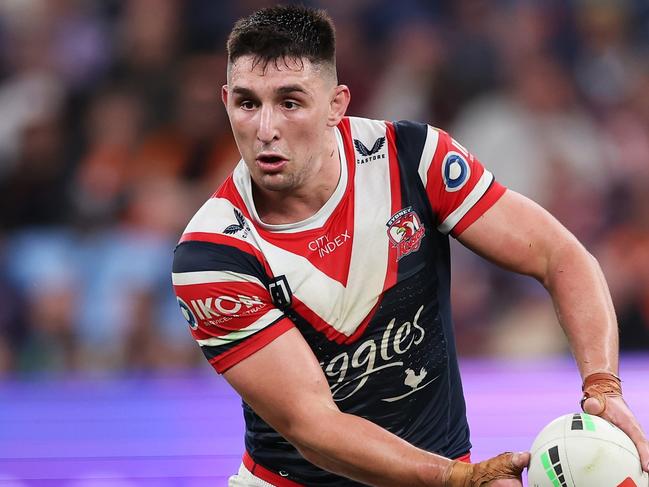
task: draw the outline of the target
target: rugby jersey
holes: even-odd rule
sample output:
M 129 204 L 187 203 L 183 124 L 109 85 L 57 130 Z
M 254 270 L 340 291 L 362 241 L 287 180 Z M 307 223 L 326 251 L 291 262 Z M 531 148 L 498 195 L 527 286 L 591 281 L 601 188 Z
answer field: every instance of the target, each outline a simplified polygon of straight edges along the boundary
M 423 449 L 455 459 L 471 449 L 453 334 L 450 303 L 450 267 L 448 235 L 457 236 L 495 203 L 505 190 L 474 156 L 442 130 L 417 122 L 389 122 L 347 117 L 335 128 L 342 173 L 333 195 L 317 213 L 302 222 L 273 226 L 261 222 L 254 207 L 250 174 L 244 161 L 191 219 L 176 249 L 172 277 L 178 302 L 192 334 L 216 371 L 221 373 L 251 355 L 294 326 L 302 333 L 319 361 L 339 409 L 366 418 Z M 295 449 L 244 403 L 247 451 L 255 462 L 281 475 L 290 485 L 347 486 L 360 485 L 310 465 Z

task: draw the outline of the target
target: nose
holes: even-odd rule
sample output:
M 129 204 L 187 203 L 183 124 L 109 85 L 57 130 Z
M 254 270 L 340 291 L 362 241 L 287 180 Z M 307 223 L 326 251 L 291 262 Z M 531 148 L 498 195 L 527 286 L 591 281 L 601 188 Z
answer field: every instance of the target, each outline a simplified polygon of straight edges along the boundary
M 270 143 L 279 137 L 273 108 L 270 106 L 262 106 L 260 111 L 259 120 L 259 124 L 257 132 L 257 136 L 258 140 L 265 144 Z

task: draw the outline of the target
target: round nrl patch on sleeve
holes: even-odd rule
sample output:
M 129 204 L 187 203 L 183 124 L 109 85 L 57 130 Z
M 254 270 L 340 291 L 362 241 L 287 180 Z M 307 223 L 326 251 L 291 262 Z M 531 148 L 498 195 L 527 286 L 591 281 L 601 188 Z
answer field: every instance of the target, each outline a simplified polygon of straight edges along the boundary
M 177 300 L 181 310 L 182 315 L 188 323 L 191 329 L 196 330 L 198 327 L 198 323 L 196 317 L 190 308 L 181 298 L 177 297 Z
M 442 176 L 446 191 L 451 192 L 455 192 L 461 189 L 469 179 L 471 171 L 469 166 L 464 156 L 456 152 L 449 152 L 446 156 L 442 164 Z

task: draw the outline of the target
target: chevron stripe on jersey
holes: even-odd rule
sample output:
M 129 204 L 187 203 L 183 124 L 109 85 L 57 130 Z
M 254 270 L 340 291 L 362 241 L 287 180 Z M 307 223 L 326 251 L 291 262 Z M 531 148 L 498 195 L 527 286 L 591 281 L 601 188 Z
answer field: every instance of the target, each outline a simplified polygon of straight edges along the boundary
M 251 239 L 268 262 L 273 275 L 285 275 L 296 299 L 296 311 L 311 318 L 313 326 L 327 335 L 330 339 L 342 342 L 350 339 L 374 309 L 385 287 L 389 247 L 385 232 L 385 223 L 392 213 L 391 176 L 387 144 L 380 149 L 381 163 L 372 170 L 363 172 L 355 166 L 355 158 L 349 138 L 352 130 L 362 140 L 386 137 L 386 125 L 381 122 L 365 123 L 352 119 L 341 128 L 348 143 L 342 144 L 342 136 L 338 139 L 343 167 L 341 179 L 335 193 L 346 196 L 333 208 L 329 208 L 329 214 L 320 212 L 316 215 L 321 225 L 314 228 L 313 219 L 296 225 L 283 225 L 276 234 L 269 231 L 274 227 L 254 222 Z M 334 269 L 327 272 L 320 256 L 308 248 L 318 235 L 324 235 L 330 243 L 338 237 L 343 247 L 334 251 L 337 257 L 328 261 L 329 266 L 346 268 L 344 275 L 335 276 Z M 249 214 L 255 214 L 250 191 L 249 174 L 244 164 L 240 165 L 234 175 L 234 190 L 243 191 L 239 199 L 245 203 Z M 353 218 L 357 207 L 363 210 L 371 218 Z M 303 223 L 307 230 L 300 231 Z

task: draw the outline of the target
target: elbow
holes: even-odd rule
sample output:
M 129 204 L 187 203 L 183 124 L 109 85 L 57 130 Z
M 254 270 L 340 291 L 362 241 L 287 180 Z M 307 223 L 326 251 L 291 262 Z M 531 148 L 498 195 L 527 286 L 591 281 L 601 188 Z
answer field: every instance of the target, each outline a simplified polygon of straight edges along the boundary
M 553 250 L 547 258 L 544 265 L 533 275 L 546 289 L 550 289 L 557 280 L 567 275 L 582 275 L 588 269 L 597 273 L 601 273 L 601 268 L 596 257 L 587 250 L 575 237 L 562 244 L 557 244 Z
M 316 465 L 326 470 L 326 466 L 322 464 L 321 459 L 322 457 L 316 453 L 316 451 L 304 446 L 293 444 L 293 445 L 297 450 L 302 457 L 308 462 L 314 465 Z
M 283 437 L 290 443 L 306 458 L 303 452 L 306 451 L 310 451 L 311 440 L 310 440 L 309 436 L 314 425 L 306 424 L 302 424 L 299 422 L 293 422 L 287 427 L 280 431 Z
M 340 469 L 345 463 L 344 455 L 341 458 L 340 447 L 339 434 L 337 434 L 341 429 L 337 420 L 342 413 L 338 409 L 327 411 L 327 414 L 331 413 L 331 416 L 313 418 L 304 426 L 290 434 L 291 439 L 286 438 L 298 451 L 302 457 L 310 463 L 328 471 L 342 475 L 345 475 L 345 471 Z
M 601 267 L 598 260 L 593 254 L 586 250 L 585 251 L 587 256 L 590 260 L 592 266 L 601 271 Z
M 325 406 L 321 408 L 301 408 L 296 410 L 281 432 L 285 439 L 291 443 L 308 461 L 319 451 L 323 449 L 327 441 L 329 426 L 335 424 L 335 414 L 343 414 L 335 407 Z

